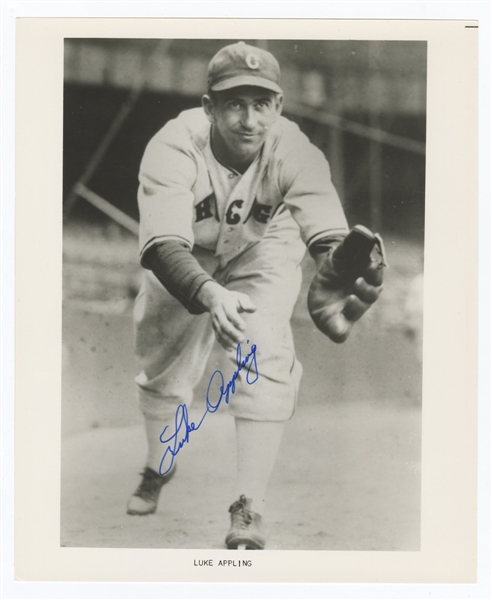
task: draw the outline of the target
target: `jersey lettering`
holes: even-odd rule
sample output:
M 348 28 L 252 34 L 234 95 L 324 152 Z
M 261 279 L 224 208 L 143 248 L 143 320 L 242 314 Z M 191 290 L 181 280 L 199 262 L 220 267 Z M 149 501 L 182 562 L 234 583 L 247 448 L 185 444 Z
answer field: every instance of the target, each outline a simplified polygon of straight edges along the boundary
M 272 211 L 272 206 L 264 204 L 257 203 L 256 197 L 253 206 L 252 213 L 255 220 L 261 223 L 267 223 L 270 217 L 271 209 Z
M 236 207 L 240 209 L 243 203 L 243 200 L 234 200 L 229 207 L 226 214 L 226 223 L 229 224 L 236 224 L 240 222 L 240 214 L 236 212 L 233 213 L 233 209 Z
M 198 222 L 207 218 L 211 218 L 213 216 L 211 210 L 211 202 L 215 195 L 211 194 L 211 195 L 207 197 L 202 201 L 195 206 L 196 217 L 195 221 Z

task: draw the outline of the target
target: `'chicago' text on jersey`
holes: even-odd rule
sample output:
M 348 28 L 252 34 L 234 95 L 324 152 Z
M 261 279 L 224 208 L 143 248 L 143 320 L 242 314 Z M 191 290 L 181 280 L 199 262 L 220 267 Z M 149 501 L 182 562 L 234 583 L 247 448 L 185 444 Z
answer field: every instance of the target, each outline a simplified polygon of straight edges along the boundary
M 256 197 L 249 213 L 243 221 L 241 219 L 242 215 L 241 210 L 244 204 L 244 200 L 240 199 L 233 200 L 229 206 L 225 214 L 225 222 L 230 225 L 236 225 L 240 223 L 246 223 L 251 217 L 259 223 L 265 224 L 270 220 L 273 215 L 273 208 L 271 205 L 259 203 Z M 196 224 L 204 219 L 215 218 L 219 220 L 216 209 L 216 199 L 213 193 L 194 206 Z

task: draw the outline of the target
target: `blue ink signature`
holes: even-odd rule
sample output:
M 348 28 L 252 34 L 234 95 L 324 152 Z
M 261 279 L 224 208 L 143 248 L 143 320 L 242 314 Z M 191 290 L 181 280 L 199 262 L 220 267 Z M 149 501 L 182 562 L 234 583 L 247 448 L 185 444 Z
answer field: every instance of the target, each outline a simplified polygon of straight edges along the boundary
M 171 436 L 165 437 L 169 425 L 165 427 L 160 436 L 160 442 L 167 445 L 161 460 L 159 471 L 160 475 L 164 475 L 170 471 L 173 466 L 175 457 L 185 444 L 189 442 L 191 432 L 198 430 L 209 413 L 215 413 L 219 408 L 223 400 L 228 404 L 231 396 L 236 390 L 236 382 L 241 371 L 247 368 L 245 378 L 247 385 L 252 385 L 258 380 L 257 355 L 257 346 L 253 343 L 249 352 L 243 360 L 241 345 L 238 344 L 236 350 L 236 362 L 237 368 L 226 385 L 221 370 L 216 370 L 212 375 L 208 385 L 206 397 L 206 409 L 199 422 L 189 422 L 188 411 L 186 404 L 181 404 L 176 408 L 174 423 L 175 430 Z M 218 399 L 214 401 L 210 399 L 212 384 L 219 384 Z M 163 467 L 168 463 L 164 470 Z

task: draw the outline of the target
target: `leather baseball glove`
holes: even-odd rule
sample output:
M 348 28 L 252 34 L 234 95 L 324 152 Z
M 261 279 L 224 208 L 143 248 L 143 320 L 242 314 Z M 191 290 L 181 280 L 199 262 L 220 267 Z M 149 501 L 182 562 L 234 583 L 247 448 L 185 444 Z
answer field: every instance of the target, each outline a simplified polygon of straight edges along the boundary
M 347 339 L 353 326 L 378 298 L 383 288 L 383 269 L 387 265 L 382 238 L 363 226 L 357 224 L 340 244 L 326 254 L 319 266 L 308 291 L 308 310 L 317 328 L 334 342 L 341 343 Z

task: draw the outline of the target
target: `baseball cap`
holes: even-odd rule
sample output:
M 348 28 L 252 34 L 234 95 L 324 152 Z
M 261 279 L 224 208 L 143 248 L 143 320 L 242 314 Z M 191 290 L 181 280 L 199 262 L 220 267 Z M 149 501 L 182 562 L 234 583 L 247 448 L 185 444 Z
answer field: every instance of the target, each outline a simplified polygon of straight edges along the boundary
M 267 51 L 247 44 L 243 41 L 221 48 L 209 62 L 207 77 L 209 91 L 221 91 L 241 86 L 255 86 L 265 88 L 278 93 L 283 93 L 279 85 L 280 79 L 280 67 L 275 57 Z

